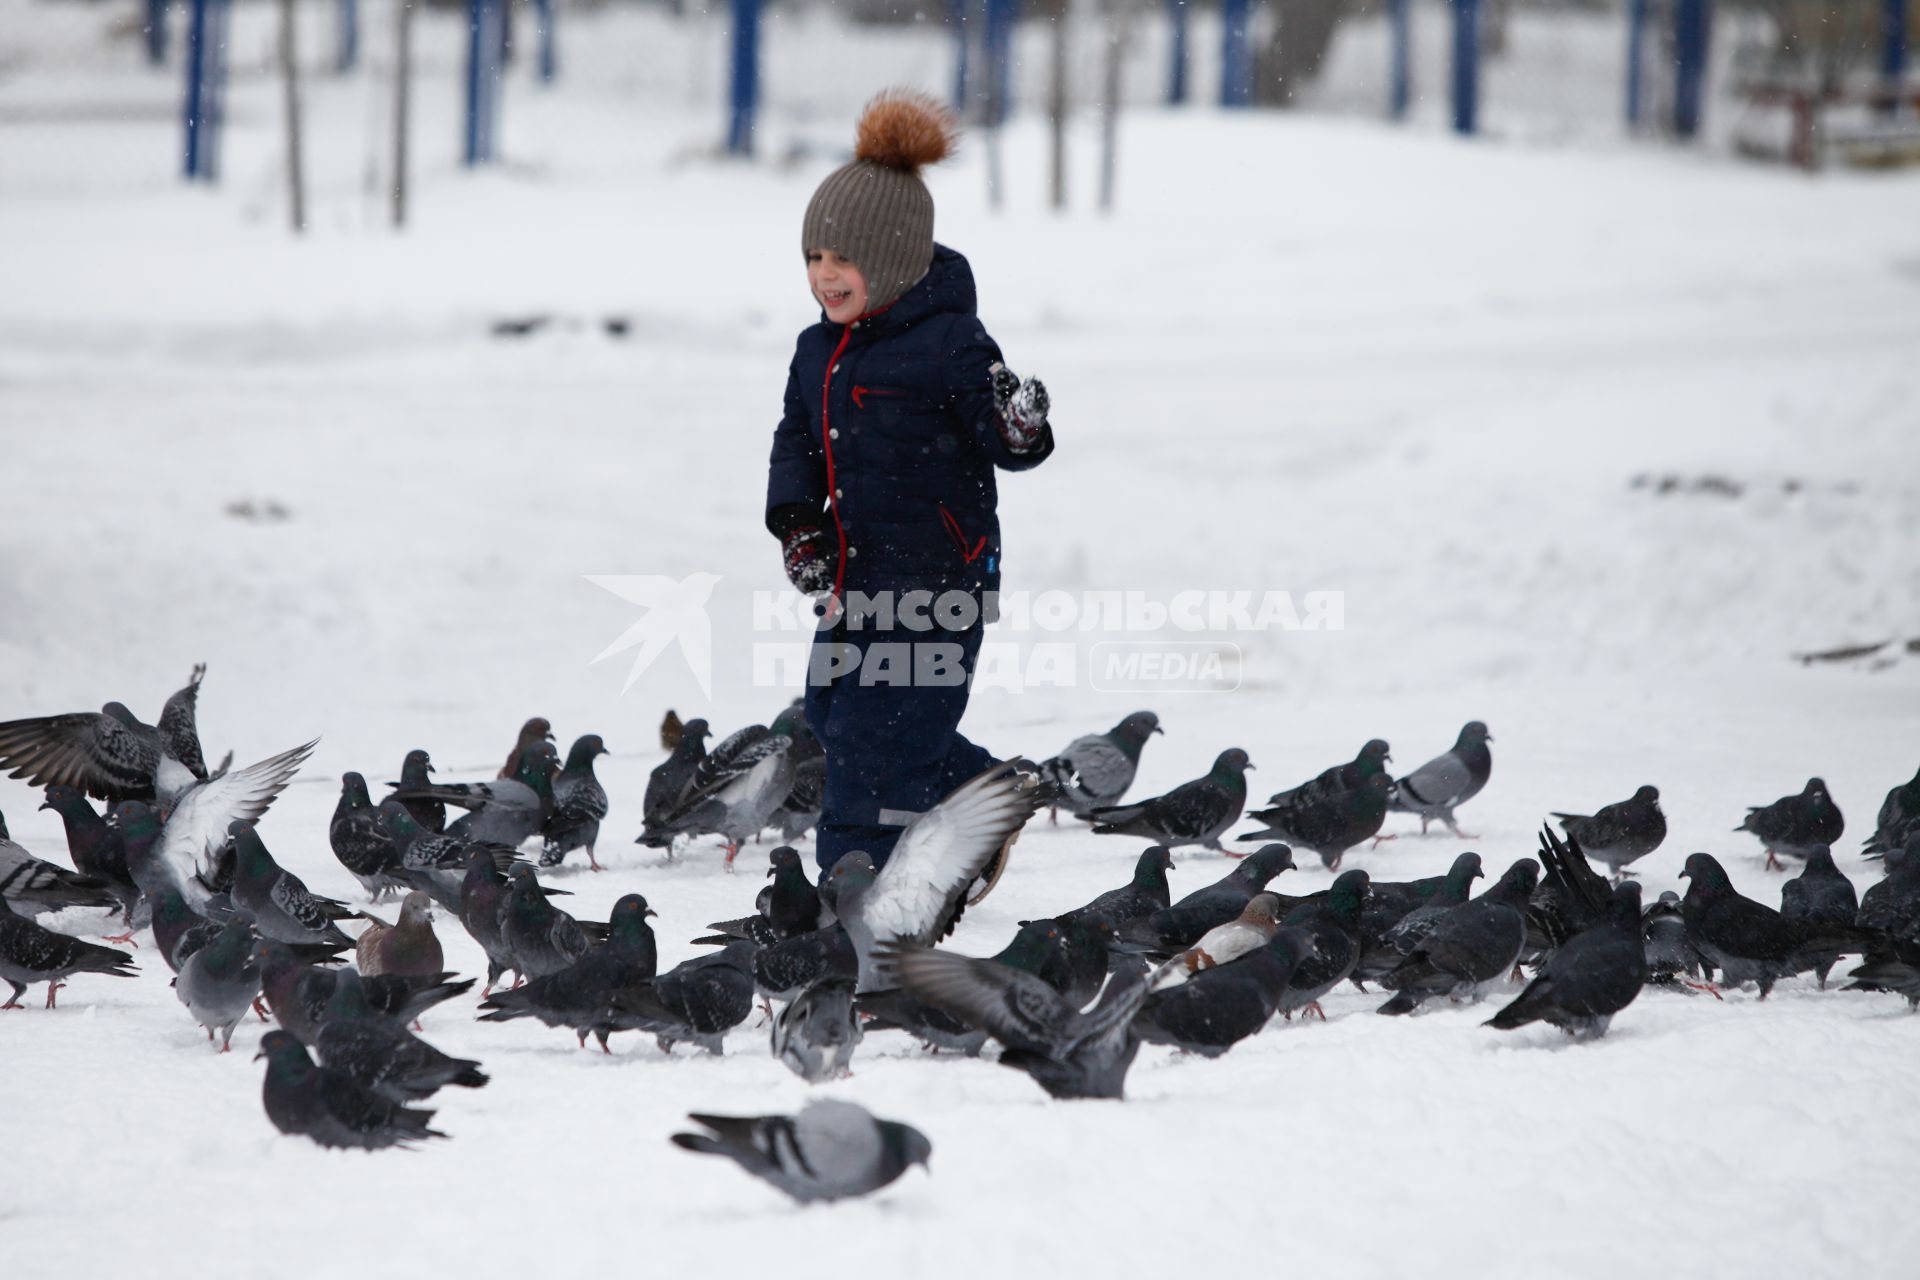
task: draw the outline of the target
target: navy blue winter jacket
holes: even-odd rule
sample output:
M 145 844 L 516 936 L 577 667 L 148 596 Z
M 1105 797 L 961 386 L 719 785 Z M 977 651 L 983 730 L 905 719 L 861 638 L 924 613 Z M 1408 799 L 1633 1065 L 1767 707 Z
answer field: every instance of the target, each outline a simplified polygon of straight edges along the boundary
M 999 590 L 1000 548 L 994 467 L 1020 471 L 1041 464 L 1054 450 L 1050 429 L 1030 452 L 1013 453 L 1000 437 L 989 369 L 1002 355 L 978 319 L 973 276 L 963 255 L 938 244 L 928 274 L 888 309 L 844 326 L 823 320 L 800 333 L 771 455 L 766 515 L 769 530 L 783 537 L 797 513 L 817 518 L 837 556 L 836 583 L 840 592 Z

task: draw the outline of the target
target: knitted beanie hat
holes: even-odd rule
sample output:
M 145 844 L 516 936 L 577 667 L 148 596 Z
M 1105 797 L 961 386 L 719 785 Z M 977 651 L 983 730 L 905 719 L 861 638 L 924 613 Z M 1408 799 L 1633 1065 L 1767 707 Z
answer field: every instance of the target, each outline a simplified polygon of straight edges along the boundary
M 868 312 L 880 310 L 898 300 L 927 273 L 933 257 L 933 199 L 919 176 L 920 168 L 943 160 L 952 150 L 957 126 L 951 113 L 929 95 L 905 90 L 888 90 L 872 99 L 858 122 L 854 160 L 825 178 L 811 199 L 803 223 L 803 253 L 829 249 L 856 264 L 868 285 Z

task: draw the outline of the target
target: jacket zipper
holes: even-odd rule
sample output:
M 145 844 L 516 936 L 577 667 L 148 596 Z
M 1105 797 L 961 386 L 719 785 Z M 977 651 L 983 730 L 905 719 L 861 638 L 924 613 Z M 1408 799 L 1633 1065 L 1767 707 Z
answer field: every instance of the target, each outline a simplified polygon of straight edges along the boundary
M 827 364 L 822 393 L 821 437 L 826 463 L 826 476 L 829 504 L 839 544 L 839 549 L 834 588 L 835 598 L 844 597 L 843 585 L 847 561 L 847 541 L 838 507 L 838 492 L 835 475 L 835 464 L 830 423 L 830 394 L 832 377 L 849 342 L 853 326 L 843 326 L 843 332 Z

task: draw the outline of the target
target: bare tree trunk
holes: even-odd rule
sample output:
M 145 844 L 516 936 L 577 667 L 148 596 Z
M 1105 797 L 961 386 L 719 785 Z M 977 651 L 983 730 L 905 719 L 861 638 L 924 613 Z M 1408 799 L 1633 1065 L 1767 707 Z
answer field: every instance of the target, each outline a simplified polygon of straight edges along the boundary
M 396 0 L 396 55 L 395 59 L 393 161 L 391 207 L 392 225 L 397 229 L 405 227 L 407 210 L 410 120 L 411 52 L 413 12 L 411 0 Z
M 1101 137 L 1102 141 L 1099 202 L 1102 212 L 1111 212 L 1114 201 L 1117 161 L 1117 140 L 1125 46 L 1128 39 L 1128 12 L 1120 3 L 1110 0 L 1105 24 L 1106 44 L 1103 64 Z
M 302 133 L 296 47 L 295 0 L 279 0 L 280 28 L 279 53 L 284 85 L 287 164 L 292 229 L 296 234 L 304 232 L 306 222 L 302 146 Z
M 1049 113 L 1051 138 L 1050 177 L 1050 206 L 1056 211 L 1063 210 L 1067 204 L 1066 181 L 1066 121 L 1068 109 L 1068 4 L 1063 0 L 1052 20 L 1050 55 Z

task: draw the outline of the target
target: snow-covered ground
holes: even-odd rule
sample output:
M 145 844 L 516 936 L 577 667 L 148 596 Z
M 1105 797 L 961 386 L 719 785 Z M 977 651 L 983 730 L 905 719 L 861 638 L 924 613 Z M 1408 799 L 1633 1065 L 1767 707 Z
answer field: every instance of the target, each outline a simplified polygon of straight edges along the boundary
M 966 727 L 995 751 L 1040 753 L 1151 704 L 1167 729 L 1147 750 L 1141 794 L 1193 777 L 1225 745 L 1247 748 L 1261 797 L 1385 736 L 1410 769 L 1481 717 L 1496 735 L 1494 781 L 1462 818 L 1493 867 L 1529 853 L 1540 818 L 1660 785 L 1673 833 L 1643 869 L 1649 893 L 1672 887 L 1686 851 L 1715 851 L 1749 894 L 1778 895 L 1740 816 L 1822 774 L 1850 821 L 1839 864 L 1864 887 L 1878 872 L 1852 855 L 1885 790 L 1914 771 L 1920 661 L 1801 667 L 1790 653 L 1920 634 L 1920 189 L 1913 176 L 1804 178 L 1669 152 L 1486 145 L 1308 116 L 1227 118 L 1199 109 L 1127 115 L 1116 212 L 1091 214 L 1093 123 L 1075 132 L 1074 213 L 1042 208 L 1043 137 L 1024 120 L 1006 135 L 1007 208 L 990 212 L 978 146 L 932 176 L 941 237 L 973 257 L 987 322 L 1016 366 L 1054 389 L 1059 456 L 1002 486 L 1009 590 L 1344 592 L 1342 629 L 1205 635 L 1243 650 L 1233 693 L 983 689 Z M 789 695 L 751 678 L 748 593 L 783 585 L 760 519 L 764 457 L 794 333 L 811 319 L 794 238 L 802 206 L 833 155 L 749 167 L 711 160 L 712 90 L 622 51 L 662 47 L 657 17 L 569 27 L 575 82 L 547 94 L 511 85 L 503 170 L 475 176 L 452 168 L 455 25 L 426 15 L 415 227 L 389 235 L 362 189 L 370 99 L 359 81 L 312 80 L 314 232 L 289 239 L 277 190 L 277 88 L 257 70 L 236 80 L 223 188 L 176 185 L 171 119 L 0 126 L 0 719 L 127 702 L 148 716 L 199 660 L 207 746 L 248 761 L 319 735 L 315 760 L 261 825 L 270 848 L 321 892 L 355 896 L 325 842 L 340 771 L 384 779 L 419 745 L 452 777 L 489 776 L 526 715 L 608 739 L 607 875 L 564 875 L 583 915 L 645 891 L 670 964 L 706 922 L 741 913 L 760 882 L 757 850 L 728 878 L 708 845 L 669 864 L 630 841 L 665 706 L 730 727 L 771 716 Z M 1772 999 L 1643 996 L 1598 1044 L 1481 1029 L 1485 1007 L 1387 1021 L 1351 988 L 1329 999 L 1327 1025 L 1278 1025 L 1215 1063 L 1144 1049 L 1123 1104 L 1051 1102 L 1018 1073 L 873 1036 L 837 1094 L 927 1131 L 934 1161 L 873 1201 L 800 1213 L 758 1183 L 666 1143 L 683 1112 L 790 1110 L 809 1095 L 744 1027 L 718 1061 L 623 1039 L 610 1059 L 530 1023 L 478 1026 L 461 1006 L 428 1015 L 429 1040 L 484 1061 L 493 1085 L 438 1099 L 447 1140 L 410 1155 L 330 1154 L 276 1134 L 260 1112 L 255 1023 L 219 1058 L 175 1001 L 149 943 L 136 981 L 76 978 L 58 1009 L 0 1016 L 10 1102 L 0 1123 L 0 1237 L 7 1276 L 68 1276 L 135 1259 L 142 1275 L 522 1275 L 533 1269 L 776 1267 L 793 1274 L 1193 1273 L 1225 1265 L 1382 1277 L 1438 1267 L 1490 1276 L 1906 1274 L 1920 1237 L 1904 1196 L 1920 1168 L 1920 1119 L 1902 1104 L 1920 1027 L 1898 999 L 1784 983 Z M 968 915 L 953 945 L 973 953 L 1125 879 L 1140 844 L 1035 825 L 996 896 Z M 582 575 L 718 573 L 712 698 L 670 653 L 622 697 L 627 658 L 590 662 L 637 614 Z M 834 27 L 810 21 L 787 43 L 786 86 L 818 60 L 810 119 L 776 139 L 842 146 L 857 102 L 893 77 L 944 84 L 946 51 L 909 32 L 863 38 L 852 74 Z M 104 69 L 0 78 L 0 102 L 171 99 L 175 81 Z M 1388 879 L 1439 871 L 1463 844 L 1403 835 L 1353 861 Z M 60 828 L 22 783 L 0 782 L 14 838 L 60 858 Z M 1222 874 L 1218 856 L 1184 854 L 1176 894 Z M 268 31 L 253 5 L 235 19 L 243 70 Z M 527 339 L 490 337 L 495 320 L 556 316 Z M 453 966 L 474 972 L 479 951 L 443 921 Z

